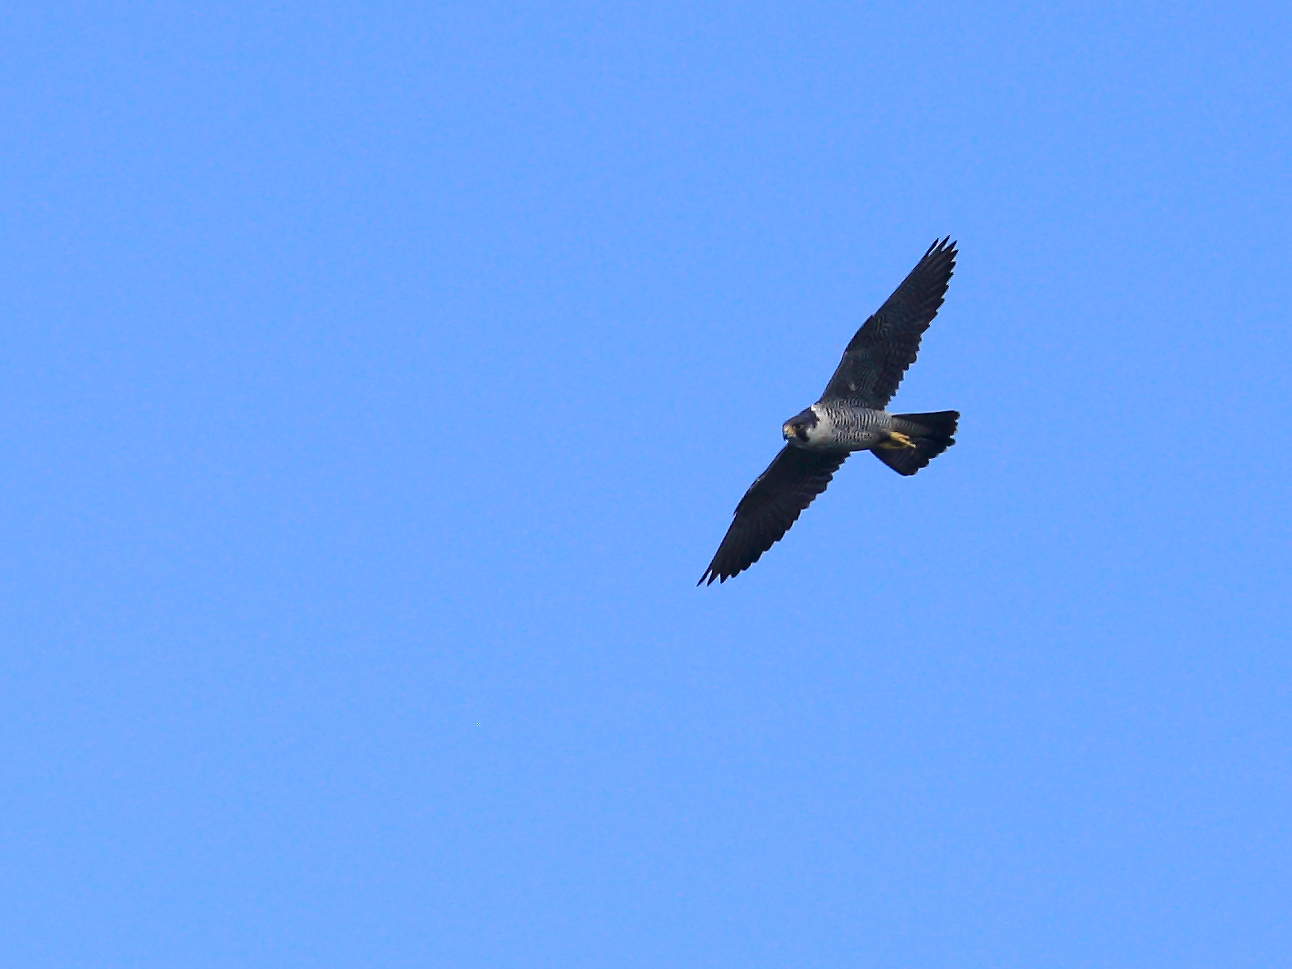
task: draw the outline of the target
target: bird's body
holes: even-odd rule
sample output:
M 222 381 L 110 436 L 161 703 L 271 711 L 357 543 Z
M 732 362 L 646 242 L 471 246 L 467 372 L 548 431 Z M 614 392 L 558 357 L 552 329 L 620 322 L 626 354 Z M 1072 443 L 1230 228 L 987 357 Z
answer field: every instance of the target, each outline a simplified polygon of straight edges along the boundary
M 893 416 L 882 410 L 875 410 L 847 400 L 821 400 L 807 409 L 816 419 L 815 423 L 805 428 L 805 439 L 800 439 L 796 434 L 786 439 L 790 444 L 807 450 L 852 452 L 874 448 L 893 428 Z
M 953 444 L 959 413 L 950 411 L 916 414 L 891 414 L 885 409 L 906 370 L 917 354 L 921 337 L 941 305 L 955 263 L 956 247 L 945 239 L 935 243 L 881 309 L 858 329 L 820 400 L 782 425 L 786 445 L 766 471 L 755 481 L 737 507 L 734 520 L 700 583 L 724 582 L 750 566 L 787 531 L 805 507 L 826 488 L 833 475 L 852 451 L 871 450 L 881 461 L 902 475 L 912 475 Z

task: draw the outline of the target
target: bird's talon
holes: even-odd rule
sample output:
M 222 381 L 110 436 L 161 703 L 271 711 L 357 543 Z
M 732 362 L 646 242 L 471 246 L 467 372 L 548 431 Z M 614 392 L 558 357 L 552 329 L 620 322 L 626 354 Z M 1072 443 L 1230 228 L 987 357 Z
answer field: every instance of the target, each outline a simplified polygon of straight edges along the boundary
M 894 450 L 908 448 L 915 448 L 918 446 L 906 435 L 899 432 L 889 432 L 889 437 L 879 446 L 886 450 Z

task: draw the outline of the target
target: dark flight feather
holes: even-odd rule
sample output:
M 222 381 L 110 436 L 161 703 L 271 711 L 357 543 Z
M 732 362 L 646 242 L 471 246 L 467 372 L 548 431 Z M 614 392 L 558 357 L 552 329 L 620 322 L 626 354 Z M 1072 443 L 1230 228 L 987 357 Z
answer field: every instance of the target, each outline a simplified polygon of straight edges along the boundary
M 954 435 L 957 429 L 959 414 L 956 410 L 930 413 L 893 415 L 896 427 L 910 437 L 914 447 L 892 450 L 878 449 L 871 452 L 883 463 L 904 476 L 914 475 L 929 464 L 931 460 L 955 444 Z
M 848 456 L 847 452 L 818 453 L 787 444 L 763 473 L 751 486 L 736 508 L 734 519 L 708 568 L 697 584 L 723 582 L 745 570 L 786 533 L 806 507 L 825 490 L 833 475 Z
M 881 308 L 864 323 L 851 340 L 822 397 L 850 399 L 868 408 L 884 409 L 890 401 L 907 369 L 916 358 L 922 336 L 942 304 L 955 263 L 956 246 L 948 237 L 932 245 L 914 269 Z

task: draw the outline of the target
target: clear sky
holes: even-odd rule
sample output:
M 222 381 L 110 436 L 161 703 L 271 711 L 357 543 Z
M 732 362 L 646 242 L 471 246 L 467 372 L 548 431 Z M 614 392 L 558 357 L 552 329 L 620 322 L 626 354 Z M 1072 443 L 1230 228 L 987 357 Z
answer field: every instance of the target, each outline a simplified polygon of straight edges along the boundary
M 46 3 L 11 3 L 0 16 L 1 253 L 0 446 L 0 949 L 5 967 L 444 967 L 448 968 L 1265 967 L 1292 965 L 1292 611 L 1289 607 L 1292 16 L 1286 3 L 589 3 Z M 780 447 L 780 424 L 817 398 L 849 337 L 938 236 L 962 247 L 947 299 L 893 408 L 962 411 L 958 445 L 910 480 L 859 454 L 764 560 L 723 587 L 695 588 L 744 490 Z

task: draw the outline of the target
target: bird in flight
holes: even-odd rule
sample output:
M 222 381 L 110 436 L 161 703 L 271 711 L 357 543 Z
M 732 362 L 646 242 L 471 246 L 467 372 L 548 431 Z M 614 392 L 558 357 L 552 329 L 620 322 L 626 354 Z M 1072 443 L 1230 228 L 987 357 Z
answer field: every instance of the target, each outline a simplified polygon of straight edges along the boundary
M 913 475 L 953 444 L 959 413 L 955 411 L 913 414 L 891 414 L 885 409 L 910 364 L 916 359 L 921 338 L 942 305 L 957 255 L 956 244 L 947 238 L 935 242 L 890 298 L 856 332 L 820 399 L 782 426 L 786 446 L 750 487 L 734 511 L 734 519 L 699 584 L 723 582 L 750 567 L 784 535 L 817 495 L 821 494 L 851 451 L 869 450 L 888 467 L 905 476 Z

